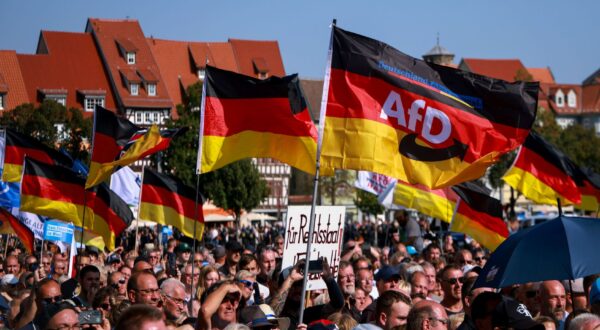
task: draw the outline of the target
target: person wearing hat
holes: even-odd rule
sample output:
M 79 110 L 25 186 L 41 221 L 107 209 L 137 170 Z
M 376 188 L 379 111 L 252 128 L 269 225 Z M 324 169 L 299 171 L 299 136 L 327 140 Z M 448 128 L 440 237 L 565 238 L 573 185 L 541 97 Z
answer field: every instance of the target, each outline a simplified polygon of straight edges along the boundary
M 401 277 L 399 267 L 389 265 L 385 265 L 375 274 L 374 278 L 376 282 L 376 286 L 380 296 L 385 292 L 390 290 L 399 291 L 399 285 Z M 375 318 L 377 299 L 375 299 L 363 312 L 361 318 L 360 323 L 365 323 L 374 322 Z
M 226 256 L 225 264 L 219 268 L 219 272 L 221 276 L 221 278 L 226 280 L 233 279 L 238 269 L 238 264 L 241 258 L 241 254 L 244 248 L 238 241 L 230 241 L 225 244 Z
M 265 304 L 261 304 L 259 305 L 255 305 L 249 306 L 243 309 L 241 315 L 241 321 L 246 324 L 252 329 L 269 329 L 288 330 L 290 325 L 290 319 L 286 317 L 276 317 L 275 313 L 269 305 Z
M 177 257 L 177 258 L 176 262 L 178 266 L 187 264 L 189 262 L 192 250 L 188 243 L 182 242 L 180 242 L 177 246 L 175 250 Z

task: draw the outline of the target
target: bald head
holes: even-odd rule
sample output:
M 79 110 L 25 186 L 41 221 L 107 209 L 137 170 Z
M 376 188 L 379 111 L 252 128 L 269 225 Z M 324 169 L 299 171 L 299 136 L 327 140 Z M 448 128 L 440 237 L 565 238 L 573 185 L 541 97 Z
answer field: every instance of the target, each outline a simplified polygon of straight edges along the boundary
M 151 273 L 153 270 L 153 268 L 151 264 L 147 262 L 142 260 L 135 263 L 134 268 L 133 267 L 134 272 L 150 271 Z
M 408 330 L 427 329 L 448 324 L 448 316 L 443 306 L 436 302 L 427 300 L 422 300 L 414 304 L 408 316 L 408 321 L 406 329 Z
M 565 318 L 566 296 L 565 289 L 561 282 L 554 280 L 541 282 L 539 295 L 541 314 L 542 315 L 550 317 L 559 322 Z

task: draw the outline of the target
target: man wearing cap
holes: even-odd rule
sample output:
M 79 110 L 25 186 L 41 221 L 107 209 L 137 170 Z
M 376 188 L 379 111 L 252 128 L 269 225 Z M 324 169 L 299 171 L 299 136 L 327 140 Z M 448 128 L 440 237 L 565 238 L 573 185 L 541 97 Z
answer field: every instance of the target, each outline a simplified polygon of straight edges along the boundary
M 566 295 L 564 287 L 560 281 L 552 280 L 548 281 L 541 282 L 539 293 L 540 311 L 540 315 L 551 317 L 559 324 L 559 329 L 563 329 L 565 319 L 567 318 L 568 314 L 565 309 L 566 307 Z
M 228 280 L 233 278 L 237 272 L 237 267 L 239 262 L 241 258 L 241 254 L 244 249 L 240 243 L 236 241 L 228 241 L 225 246 L 226 252 L 226 260 L 224 265 L 218 269 L 222 279 Z
M 375 275 L 376 286 L 380 296 L 387 291 L 393 290 L 394 291 L 399 291 L 400 275 L 400 270 L 397 266 L 385 265 Z M 378 298 L 371 303 L 362 313 L 360 323 L 367 323 L 375 321 L 376 306 Z
M 191 255 L 191 248 L 188 244 L 184 242 L 180 242 L 177 246 L 175 250 L 176 251 L 177 259 L 176 261 L 177 265 L 184 265 L 188 263 Z
M 491 294 L 492 299 L 486 299 L 487 303 L 482 304 L 488 308 L 492 308 L 491 317 L 481 317 L 481 311 L 477 312 L 473 311 L 474 314 L 477 314 L 475 322 L 478 330 L 485 328 L 481 326 L 483 322 L 491 322 L 491 328 L 523 330 L 543 330 L 545 329 L 544 325 L 533 320 L 531 313 L 527 310 L 526 306 L 511 298 L 496 293 L 488 292 L 483 292 L 473 302 L 474 308 L 479 302 L 479 298 Z

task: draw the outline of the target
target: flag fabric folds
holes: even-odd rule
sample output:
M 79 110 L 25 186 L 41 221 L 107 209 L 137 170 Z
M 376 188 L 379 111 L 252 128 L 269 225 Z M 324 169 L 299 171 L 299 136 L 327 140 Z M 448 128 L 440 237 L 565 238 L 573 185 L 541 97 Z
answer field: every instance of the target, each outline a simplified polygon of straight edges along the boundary
M 4 161 L 2 175 L 2 181 L 7 182 L 20 182 L 23 163 L 25 156 L 47 164 L 59 164 L 68 167 L 72 167 L 72 160 L 66 155 L 45 145 L 36 139 L 17 132 L 11 129 L 6 129 L 4 156 Z
M 85 180 L 69 169 L 59 166 L 45 164 L 26 158 L 24 165 L 23 177 L 21 183 L 21 203 L 20 210 L 29 212 L 73 223 L 77 226 L 82 226 L 85 212 L 85 228 L 102 236 L 109 249 L 114 249 L 115 237 L 128 227 L 133 218 L 133 214 L 125 202 L 121 199 L 104 184 L 89 190 L 85 190 Z
M 581 178 L 576 179 L 576 183 L 579 191 L 581 195 L 581 203 L 577 204 L 576 207 L 583 210 L 588 211 L 593 211 L 598 212 L 600 209 L 600 175 L 594 172 L 589 168 L 581 168 L 580 171 Z
M 389 192 L 393 197 L 389 199 L 396 205 L 400 205 L 405 207 L 414 209 L 428 216 L 439 219 L 449 224 L 452 218 L 458 197 L 454 191 L 449 188 L 431 189 L 419 184 L 410 184 L 399 180 Z M 382 201 L 386 197 L 380 197 Z
M 526 138 L 536 115 L 539 84 L 526 82 L 510 83 L 451 68 L 428 63 L 404 54 L 385 43 L 334 27 L 332 34 L 331 64 L 326 75 L 328 88 L 324 93 L 321 121 L 324 125 L 321 167 L 323 175 L 331 175 L 336 168 L 366 170 L 387 175 L 409 183 L 419 183 L 431 188 L 445 187 L 481 177 L 489 166 L 497 161 L 501 155 L 518 147 Z
M 181 129 L 175 129 L 160 131 L 157 125 L 153 124 L 149 129 L 142 129 L 137 126 L 126 119 L 120 118 L 114 113 L 101 107 L 97 106 L 94 115 L 94 123 L 93 142 L 91 162 L 89 174 L 85 185 L 86 189 L 94 186 L 108 179 L 118 167 L 125 166 L 150 155 L 165 149 L 169 146 L 171 139 L 185 130 Z
M 469 182 L 452 187 L 459 197 L 455 213 L 449 231 L 460 232 L 470 235 L 483 246 L 493 252 L 509 235 L 507 226 L 503 220 L 502 215 L 502 207 L 500 201 L 491 197 L 488 191 L 476 184 Z
M 577 186 L 576 180 L 578 168 L 566 155 L 532 131 L 520 149 L 512 166 L 503 177 L 504 181 L 512 187 L 520 192 L 527 198 L 537 203 L 556 205 L 559 198 L 562 204 L 577 204 L 581 202 L 581 195 Z
M 185 184 L 177 178 L 163 174 L 158 173 L 145 167 L 142 180 L 141 197 L 139 212 L 139 218 L 144 220 L 153 221 L 163 225 L 171 225 L 179 229 L 185 236 L 194 237 L 194 215 L 197 211 L 196 223 L 197 227 L 195 238 L 201 240 L 203 235 L 204 221 L 202 206 L 203 201 L 202 196 L 198 195 L 198 205 L 196 210 L 196 193 L 195 189 Z
M 141 180 L 140 176 L 133 171 L 130 167 L 126 166 L 127 167 L 123 167 L 114 173 L 111 177 L 110 186 L 111 190 L 121 197 L 128 205 L 133 206 L 138 206 L 141 186 Z
M 200 138 L 197 169 L 200 174 L 218 169 L 230 163 L 249 157 L 266 158 L 273 158 L 308 173 L 315 173 L 316 161 L 317 131 L 310 117 L 300 86 L 298 76 L 274 77 L 263 80 L 207 66 L 204 87 L 200 124 Z
M 33 231 L 32 231 L 22 223 L 13 215 L 7 210 L 3 208 L 0 208 L 0 234 L 12 234 L 16 235 L 23 244 L 30 254 L 35 251 L 34 244 L 35 237 Z

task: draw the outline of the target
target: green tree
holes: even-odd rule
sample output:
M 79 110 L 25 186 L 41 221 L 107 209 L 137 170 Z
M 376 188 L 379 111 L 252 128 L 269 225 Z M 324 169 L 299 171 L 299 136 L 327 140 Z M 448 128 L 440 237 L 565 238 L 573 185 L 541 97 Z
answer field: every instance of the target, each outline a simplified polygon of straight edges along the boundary
M 200 175 L 201 190 L 205 196 L 213 201 L 215 205 L 227 210 L 232 210 L 238 220 L 242 210 L 249 211 L 258 206 L 263 199 L 269 194 L 266 182 L 260 178 L 259 172 L 250 160 L 243 160 L 231 164 L 220 169 Z M 199 108 L 202 89 L 202 84 L 199 82 L 187 88 L 187 98 L 184 105 L 177 105 L 178 118 L 167 120 L 166 127 L 189 127 L 188 131 L 184 134 L 179 136 L 171 142 L 170 148 L 164 152 L 161 163 L 166 172 L 172 173 L 189 185 L 196 186 L 196 167 L 198 147 L 199 121 Z
M 355 204 L 360 211 L 366 214 L 375 216 L 385 211 L 385 207 L 380 204 L 379 203 L 376 195 L 357 188 L 356 198 L 354 200 Z
M 0 118 L 0 126 L 10 128 L 22 133 L 36 138 L 46 145 L 53 148 L 59 146 L 65 148 L 73 158 L 86 161 L 89 157 L 88 150 L 84 144 L 85 140 L 89 140 L 92 128 L 92 123 L 91 119 L 84 119 L 83 115 L 80 109 L 72 108 L 68 110 L 62 105 L 52 100 L 46 100 L 36 108 L 33 104 L 23 104 L 10 111 L 3 114 Z

